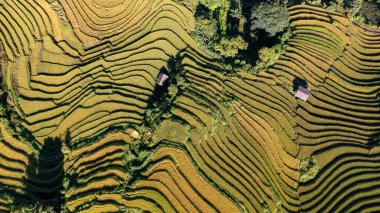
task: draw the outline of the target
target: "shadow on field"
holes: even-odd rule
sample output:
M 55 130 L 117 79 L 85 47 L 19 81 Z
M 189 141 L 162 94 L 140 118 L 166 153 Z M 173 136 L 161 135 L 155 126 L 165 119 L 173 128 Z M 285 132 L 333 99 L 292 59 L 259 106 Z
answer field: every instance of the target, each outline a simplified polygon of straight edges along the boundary
M 370 136 L 368 142 L 370 143 L 368 144 L 372 146 L 376 146 L 380 145 L 380 131 L 375 133 Z
M 293 79 L 293 90 L 294 92 L 299 88 L 297 87 L 301 86 L 305 88 L 308 88 L 307 82 L 305 80 L 298 77 L 295 77 L 294 81 Z
M 164 86 L 160 86 L 156 84 L 155 85 L 153 92 L 153 93 L 147 102 L 148 104 L 148 108 L 153 108 L 153 105 L 160 102 L 168 92 L 168 88 L 170 84 L 170 79 L 169 79 L 162 85 Z M 170 76 L 170 74 L 168 70 L 164 67 L 163 66 L 160 70 L 159 75 L 160 73 Z
M 48 137 L 50 138 L 45 139 L 44 144 L 38 156 L 33 155 L 30 160 L 30 163 L 27 169 L 26 183 L 26 187 L 27 192 L 31 195 L 33 200 L 38 201 L 43 203 L 46 202 L 55 207 L 58 213 L 62 200 L 63 196 L 61 192 L 63 185 L 63 180 L 64 174 L 63 165 L 64 157 L 61 149 L 62 145 L 62 141 L 58 138 L 52 138 Z

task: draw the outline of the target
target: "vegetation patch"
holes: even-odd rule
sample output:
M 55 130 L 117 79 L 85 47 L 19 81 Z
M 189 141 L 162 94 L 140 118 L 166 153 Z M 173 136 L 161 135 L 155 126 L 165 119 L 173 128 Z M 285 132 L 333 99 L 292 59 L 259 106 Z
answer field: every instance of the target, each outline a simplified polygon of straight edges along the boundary
M 165 120 L 160 124 L 156 130 L 153 135 L 153 140 L 158 141 L 164 140 L 178 142 L 184 143 L 187 137 L 187 134 L 186 127 L 181 124 L 177 122 L 173 121 L 166 119 L 168 120 Z
M 320 169 L 315 158 L 313 156 L 311 157 L 307 157 L 300 160 L 299 166 L 300 174 L 299 181 L 303 183 L 313 180 L 317 175 Z

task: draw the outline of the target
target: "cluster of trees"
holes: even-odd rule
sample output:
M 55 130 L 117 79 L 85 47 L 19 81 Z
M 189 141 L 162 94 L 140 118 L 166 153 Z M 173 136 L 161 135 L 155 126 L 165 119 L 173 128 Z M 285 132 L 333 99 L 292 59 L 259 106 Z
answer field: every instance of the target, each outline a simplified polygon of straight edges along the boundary
M 196 7 L 195 15 L 197 22 L 194 37 L 202 49 L 220 61 L 226 66 L 227 70 L 241 70 L 249 72 L 257 72 L 254 66 L 259 59 L 259 49 L 268 46 L 274 46 L 279 38 L 283 32 L 286 32 L 289 24 L 289 15 L 287 11 L 287 3 L 281 0 L 258 1 L 244 0 L 199 0 Z M 274 51 L 275 55 L 281 51 Z
M 380 25 L 380 0 L 352 0 L 356 6 L 355 9 L 354 17 L 360 21 L 370 25 L 374 27 L 379 27 Z
M 380 24 L 380 0 L 305 0 L 305 3 L 325 8 L 332 10 L 336 10 L 341 12 L 345 12 L 351 14 L 356 20 L 369 25 L 372 27 L 378 27 Z
M 196 28 L 193 36 L 202 49 L 226 66 L 227 69 L 240 70 L 255 73 L 272 65 L 284 51 L 286 41 L 290 36 L 288 7 L 299 4 L 307 4 L 349 13 L 358 19 L 368 24 L 379 25 L 380 17 L 380 0 L 260 0 L 256 1 L 248 0 L 197 0 L 195 7 Z

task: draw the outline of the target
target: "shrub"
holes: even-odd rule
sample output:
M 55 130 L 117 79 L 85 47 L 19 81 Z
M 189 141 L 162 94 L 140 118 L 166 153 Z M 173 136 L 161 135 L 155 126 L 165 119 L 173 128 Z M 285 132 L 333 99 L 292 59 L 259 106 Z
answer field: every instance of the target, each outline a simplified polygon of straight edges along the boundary
M 299 181 L 303 183 L 307 182 L 315 178 L 317 175 L 319 171 L 319 166 L 317 165 L 317 161 L 313 156 L 311 157 L 307 157 L 300 160 L 299 166 L 300 174 Z

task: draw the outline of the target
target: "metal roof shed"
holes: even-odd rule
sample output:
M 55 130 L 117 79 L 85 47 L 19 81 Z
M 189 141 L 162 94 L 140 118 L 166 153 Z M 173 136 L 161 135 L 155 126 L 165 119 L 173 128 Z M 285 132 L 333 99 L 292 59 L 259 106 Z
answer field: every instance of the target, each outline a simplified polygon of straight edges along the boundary
M 165 81 L 169 79 L 169 76 L 163 73 L 160 73 L 156 80 L 156 84 L 162 86 L 164 86 L 162 85 L 166 82 Z
M 298 86 L 298 88 L 295 94 L 295 98 L 296 97 L 303 100 L 303 101 L 307 101 L 308 97 L 310 96 L 310 92 L 311 92 L 309 88 L 305 88 L 301 86 Z

